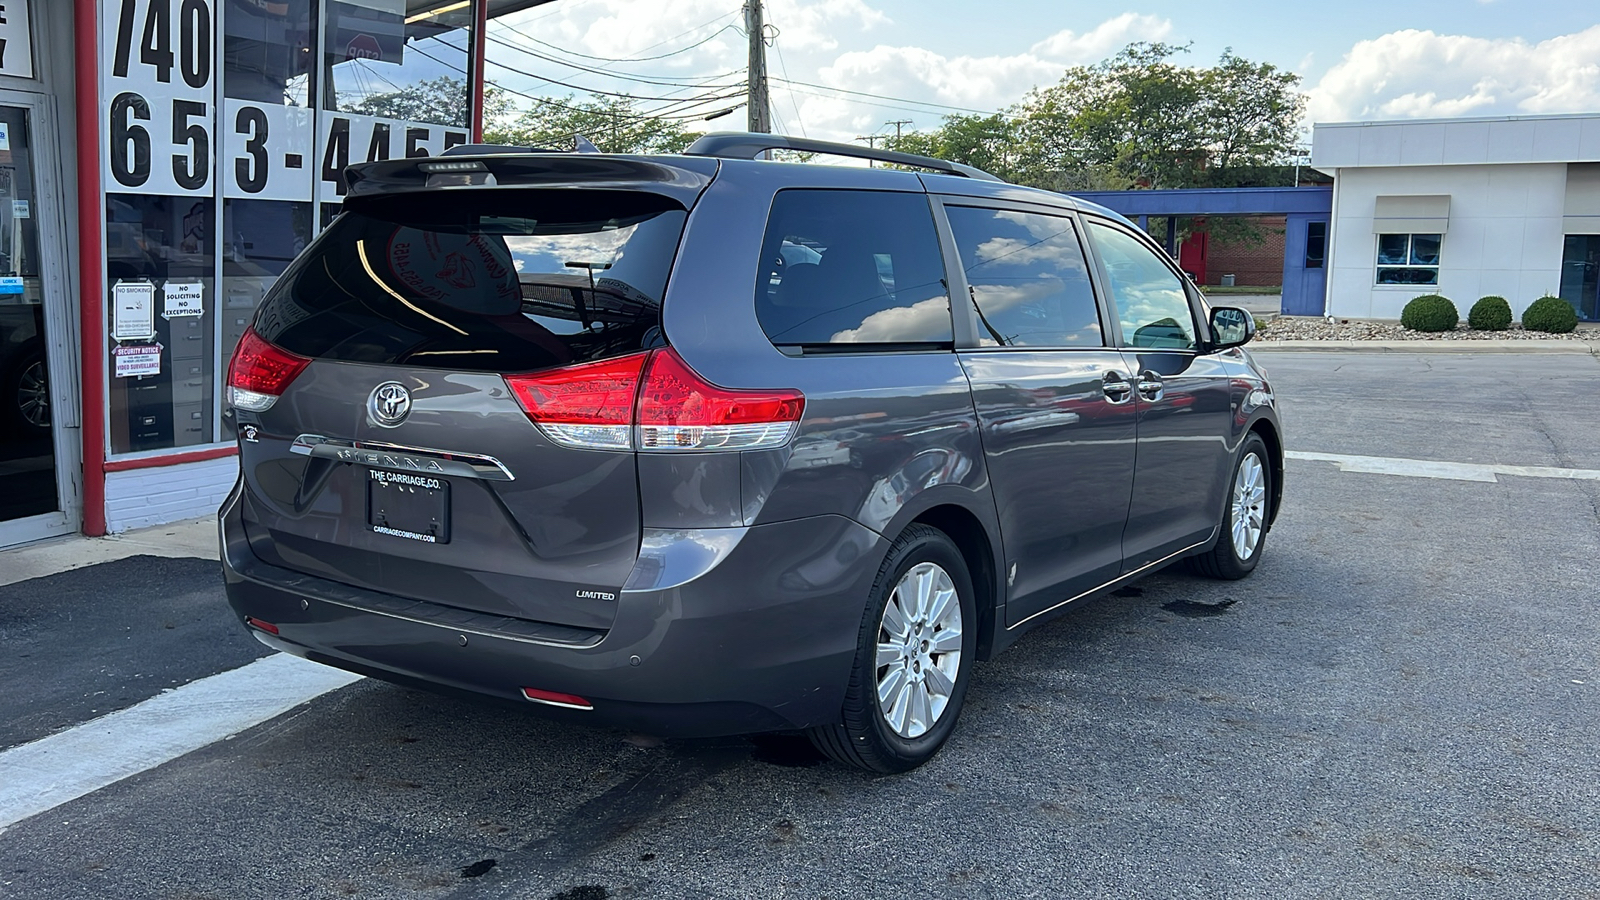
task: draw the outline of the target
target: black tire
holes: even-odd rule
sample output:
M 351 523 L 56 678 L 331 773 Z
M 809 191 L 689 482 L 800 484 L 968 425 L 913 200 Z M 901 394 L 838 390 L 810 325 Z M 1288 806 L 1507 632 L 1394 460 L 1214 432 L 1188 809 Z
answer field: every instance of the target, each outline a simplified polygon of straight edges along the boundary
M 960 712 L 975 656 L 978 625 L 971 576 L 959 549 L 942 531 L 919 524 L 910 526 L 894 543 L 879 571 L 863 615 L 855 660 L 839 722 L 807 730 L 812 743 L 823 753 L 837 762 L 876 773 L 897 773 L 914 769 L 932 758 L 953 731 Z M 878 667 L 878 645 L 886 607 L 905 573 L 927 562 L 949 575 L 960 613 L 960 655 L 951 661 L 946 653 L 935 653 L 927 659 L 952 662 L 958 667 L 944 706 L 924 732 L 910 737 L 900 735 L 887 719 L 879 699 L 880 672 L 887 672 L 890 666 Z M 929 624 L 927 636 L 936 634 L 935 625 Z
M 1273 472 L 1265 442 L 1252 432 L 1242 445 L 1228 481 L 1220 533 L 1212 549 L 1193 558 L 1193 567 L 1201 574 L 1221 580 L 1237 580 L 1248 576 L 1256 567 L 1262 554 L 1267 534 L 1266 526 L 1270 510 Z M 1235 494 L 1241 471 L 1252 457 L 1260 468 L 1260 502 L 1251 505 L 1247 512 L 1260 518 L 1261 531 L 1253 547 L 1248 547 L 1248 555 L 1241 555 L 1234 539 L 1235 517 L 1239 515 Z

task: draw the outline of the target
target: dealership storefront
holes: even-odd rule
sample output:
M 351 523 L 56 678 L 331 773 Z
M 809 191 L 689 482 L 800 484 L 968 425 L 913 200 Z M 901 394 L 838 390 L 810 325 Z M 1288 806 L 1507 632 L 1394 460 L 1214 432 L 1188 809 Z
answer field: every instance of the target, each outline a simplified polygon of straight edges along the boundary
M 437 154 L 481 132 L 482 25 L 488 18 L 544 2 L 540 0 L 0 0 L 0 546 L 78 530 L 94 534 L 208 514 L 236 478 L 236 456 L 220 409 L 226 361 L 261 299 L 291 259 L 338 213 L 345 165 L 369 160 Z

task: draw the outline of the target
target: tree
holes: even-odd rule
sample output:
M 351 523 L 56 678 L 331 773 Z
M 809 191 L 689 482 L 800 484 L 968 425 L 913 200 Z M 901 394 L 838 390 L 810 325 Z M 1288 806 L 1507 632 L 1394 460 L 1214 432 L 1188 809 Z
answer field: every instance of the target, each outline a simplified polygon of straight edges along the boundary
M 1246 182 L 1260 180 L 1264 168 L 1281 168 L 1285 157 L 1295 143 L 1305 100 L 1297 90 L 1299 75 L 1281 70 L 1268 63 L 1254 63 L 1234 55 L 1231 48 L 1225 50 L 1218 65 L 1202 72 L 1203 119 L 1211 160 L 1209 183 L 1215 186 L 1242 186 Z
M 679 121 L 650 117 L 641 113 L 631 97 L 601 97 L 579 99 L 569 96 L 561 100 L 540 101 L 509 122 L 504 115 L 491 124 L 486 120 L 485 141 L 563 150 L 573 149 L 576 136 L 581 135 L 603 152 L 649 154 L 679 152 L 695 139 L 695 135 L 688 133 Z
M 427 122 L 467 129 L 470 108 L 466 81 L 446 76 L 415 83 L 390 92 L 370 94 L 355 102 L 341 102 L 341 112 L 418 122 Z M 484 99 L 485 121 L 504 116 L 509 108 L 509 101 L 504 91 L 491 86 L 486 88 Z
M 888 143 L 890 147 L 971 164 L 1020 183 L 1059 191 L 1288 184 L 1286 158 L 1292 150 L 1305 99 L 1297 92 L 1300 77 L 1265 63 L 1253 63 L 1226 50 L 1214 68 L 1189 68 L 1174 61 L 1188 46 L 1140 42 L 1095 65 L 1069 68 L 1057 84 L 1034 90 L 999 116 L 951 116 L 932 131 L 908 133 Z
M 1006 180 L 1017 180 L 1018 136 L 1014 117 L 1004 112 L 990 116 L 964 115 L 947 116 L 939 129 L 927 132 L 913 131 L 885 139 L 883 146 L 887 149 L 947 160 L 977 167 Z

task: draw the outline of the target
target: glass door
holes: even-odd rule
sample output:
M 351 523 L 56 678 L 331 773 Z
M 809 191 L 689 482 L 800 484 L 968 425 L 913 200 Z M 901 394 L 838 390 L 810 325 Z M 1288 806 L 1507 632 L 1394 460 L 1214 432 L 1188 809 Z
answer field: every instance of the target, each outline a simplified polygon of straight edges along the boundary
M 50 151 L 41 152 L 41 100 L 0 91 L 0 546 L 71 531 L 77 522 L 66 514 L 70 483 L 63 478 L 59 374 L 70 371 L 52 348 L 64 346 L 66 296 L 59 290 L 63 232 L 55 193 L 42 197 L 38 187 L 59 177 L 59 162 Z M 47 137 L 42 146 L 53 147 L 55 142 Z
M 1592 321 L 1600 320 L 1600 235 L 1566 235 L 1565 240 L 1560 286 L 1560 296 L 1575 307 L 1581 319 Z

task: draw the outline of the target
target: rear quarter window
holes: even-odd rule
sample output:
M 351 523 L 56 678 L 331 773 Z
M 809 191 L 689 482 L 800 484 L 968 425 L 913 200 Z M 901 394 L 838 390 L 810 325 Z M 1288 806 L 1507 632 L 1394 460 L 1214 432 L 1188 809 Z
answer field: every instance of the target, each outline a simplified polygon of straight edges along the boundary
M 638 192 L 554 191 L 486 191 L 376 197 L 344 213 L 299 257 L 265 299 L 254 326 L 264 338 L 288 351 L 315 358 L 457 370 L 521 372 L 598 360 L 660 345 L 661 300 L 687 214 L 670 199 Z
M 893 192 L 793 189 L 776 194 L 764 239 L 756 292 L 757 319 L 775 346 L 840 350 L 949 347 L 953 339 L 948 293 L 944 283 L 944 265 L 929 204 L 925 195 Z

